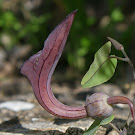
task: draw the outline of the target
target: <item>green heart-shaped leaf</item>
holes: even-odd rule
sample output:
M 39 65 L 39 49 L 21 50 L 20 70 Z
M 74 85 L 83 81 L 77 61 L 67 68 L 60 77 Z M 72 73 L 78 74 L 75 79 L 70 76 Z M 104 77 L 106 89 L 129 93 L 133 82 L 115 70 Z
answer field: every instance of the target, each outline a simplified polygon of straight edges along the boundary
M 108 42 L 104 45 L 96 52 L 94 60 L 89 69 L 83 78 L 81 82 L 82 87 L 87 88 L 95 86 L 103 83 L 109 80 L 113 75 L 115 71 L 117 64 L 117 59 L 115 58 L 110 58 L 109 54 L 111 50 L 111 42 Z
M 114 119 L 114 115 L 112 115 L 104 119 L 99 119 L 95 120 L 91 126 L 89 128 L 83 135 L 94 135 L 97 130 L 101 125 L 105 125 L 109 123 Z

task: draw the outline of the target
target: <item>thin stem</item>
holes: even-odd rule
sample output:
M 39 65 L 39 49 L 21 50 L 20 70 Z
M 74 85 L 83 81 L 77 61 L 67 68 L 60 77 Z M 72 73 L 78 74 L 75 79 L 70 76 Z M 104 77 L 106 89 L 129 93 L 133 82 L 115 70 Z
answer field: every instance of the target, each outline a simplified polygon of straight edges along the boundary
M 127 58 L 123 58 L 116 56 L 110 56 L 110 58 L 115 58 L 122 61 L 128 62 L 128 59 Z
M 120 128 L 120 131 L 113 123 L 109 123 L 110 126 L 120 135 L 127 135 L 127 131 L 125 127 L 124 126 L 123 132 Z
M 124 126 L 124 128 L 120 135 L 127 135 L 127 130 Z
M 128 63 L 132 69 L 133 71 L 133 77 L 135 81 L 135 69 L 133 64 L 124 50 L 124 49 L 123 45 L 119 43 L 119 42 L 114 39 L 110 37 L 107 37 L 112 43 L 114 45 L 115 49 L 121 51 L 125 57 L 125 58 L 126 59 L 122 58 L 116 56 L 117 59 L 128 62 Z
M 126 59 L 127 57 L 127 61 L 131 68 L 132 68 L 133 72 L 133 77 L 135 81 L 135 69 L 133 64 L 124 50 L 124 48 L 121 50 L 123 54 L 125 57 Z
M 109 123 L 109 124 L 114 130 L 120 134 L 121 134 L 120 130 L 112 123 Z
M 128 63 L 132 69 L 133 71 L 133 77 L 135 81 L 135 69 L 133 65 L 133 64 L 129 58 L 126 54 L 124 50 L 122 51 L 124 55 L 125 56 L 127 57 L 123 58 L 116 56 L 110 56 L 110 58 L 115 58 L 122 61 L 128 62 Z
M 135 111 L 134 106 L 131 100 L 126 97 L 120 96 L 112 96 L 114 97 L 110 97 L 107 99 L 107 103 L 110 105 L 117 104 L 121 103 L 119 104 L 128 104 L 129 106 L 131 111 L 131 115 L 134 122 L 135 124 Z

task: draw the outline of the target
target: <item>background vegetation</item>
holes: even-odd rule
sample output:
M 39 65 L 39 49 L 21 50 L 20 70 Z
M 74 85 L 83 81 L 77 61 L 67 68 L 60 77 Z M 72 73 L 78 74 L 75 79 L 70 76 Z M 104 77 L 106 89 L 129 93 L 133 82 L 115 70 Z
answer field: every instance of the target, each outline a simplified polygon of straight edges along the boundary
M 93 60 L 93 56 L 96 51 L 107 41 L 107 36 L 112 37 L 120 42 L 125 46 L 126 50 L 135 65 L 135 57 L 134 53 L 135 47 L 135 0 L 118 0 L 120 1 L 114 0 L 77 0 L 70 1 L 68 0 L 8 0 L 0 0 L 0 49 L 4 51 L 7 55 L 5 61 L 9 62 L 13 61 L 10 53 L 17 47 L 23 47 L 28 46 L 32 49 L 25 55 L 21 57 L 23 60 L 18 59 L 16 58 L 16 61 L 12 63 L 12 65 L 18 63 L 16 67 L 19 71 L 20 67 L 26 57 L 26 60 L 29 56 L 42 49 L 44 42 L 48 35 L 59 22 L 64 19 L 66 15 L 67 15 L 74 10 L 78 9 L 71 31 L 69 35 L 66 48 L 58 66 L 57 69 L 63 69 L 67 71 L 67 73 L 70 71 L 80 73 L 82 74 L 86 72 L 90 64 Z M 118 72 L 117 76 L 126 77 L 128 78 L 129 74 L 128 69 L 125 65 L 121 62 L 117 71 Z M 121 56 L 120 52 L 112 51 L 117 55 Z M 14 56 L 18 58 L 19 54 Z M 2 58 L 0 64 L 2 65 Z M 3 67 L 1 65 L 1 70 Z

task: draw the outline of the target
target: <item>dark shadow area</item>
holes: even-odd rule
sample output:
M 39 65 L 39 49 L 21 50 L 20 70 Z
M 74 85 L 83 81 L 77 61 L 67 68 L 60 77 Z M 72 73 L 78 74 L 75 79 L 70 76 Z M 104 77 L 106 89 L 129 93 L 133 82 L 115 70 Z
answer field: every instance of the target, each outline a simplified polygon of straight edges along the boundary
M 84 131 L 82 129 L 78 128 L 69 127 L 66 131 L 64 135 L 83 135 Z
M 3 130 L 3 132 L 18 133 L 25 133 L 33 131 L 23 127 L 22 126 L 18 118 L 19 117 L 15 117 L 7 121 L 4 121 L 4 122 L 0 124 L 0 131 L 2 132 Z
M 55 134 L 60 135 L 72 135 L 72 134 L 77 135 L 81 135 L 85 132 L 82 129 L 74 127 L 69 127 L 64 134 L 63 132 L 56 130 L 49 130 L 45 131 L 33 130 L 28 129 L 23 127 L 20 122 L 18 118 L 19 117 L 15 117 L 11 119 L 0 124 L 0 132 L 10 133 L 14 134 L 15 133 L 19 133 L 27 135 L 57 135 Z M 68 123 L 72 121 L 78 121 L 76 120 L 69 120 L 61 119 L 57 118 L 55 121 L 55 124 L 60 125 L 66 123 Z
M 128 135 L 135 135 L 135 123 L 132 121 L 127 129 L 127 131 Z
M 85 91 L 87 90 L 83 91 L 83 90 L 75 95 L 75 99 L 81 101 L 86 101 L 86 97 L 91 95 L 95 92 L 94 91 L 93 89 L 89 90 Z
M 75 120 L 63 119 L 57 118 L 54 120 L 54 124 L 59 125 L 65 124 L 73 122 L 77 122 L 79 120 Z
M 1 132 L 14 133 L 12 134 L 17 133 L 19 133 L 27 135 L 27 134 L 32 135 L 32 134 L 47 135 L 45 134 L 49 135 L 53 135 L 57 133 L 57 134 L 61 135 L 65 134 L 61 132 L 56 130 L 41 131 L 36 130 L 32 130 L 22 127 L 22 126 L 18 118 L 19 117 L 15 117 L 10 120 L 4 122 L 0 124 L 0 130 Z

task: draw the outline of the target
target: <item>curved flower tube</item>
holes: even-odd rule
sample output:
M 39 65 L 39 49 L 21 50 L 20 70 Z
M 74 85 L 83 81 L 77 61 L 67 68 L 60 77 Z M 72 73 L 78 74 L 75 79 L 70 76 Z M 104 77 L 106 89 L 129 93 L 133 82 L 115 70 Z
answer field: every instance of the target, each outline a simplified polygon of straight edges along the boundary
M 42 107 L 50 113 L 59 117 L 70 119 L 77 119 L 87 117 L 87 114 L 84 106 L 78 107 L 73 107 L 65 105 L 59 102 L 55 97 L 52 92 L 50 84 L 51 82 L 51 78 L 55 68 L 59 60 L 65 45 L 66 40 L 72 24 L 76 11 L 74 11 L 66 17 L 66 19 L 59 24 L 51 33 L 46 40 L 44 44 L 44 49 L 39 52 L 31 57 L 25 62 L 21 69 L 21 73 L 28 77 L 30 81 L 36 97 Z

